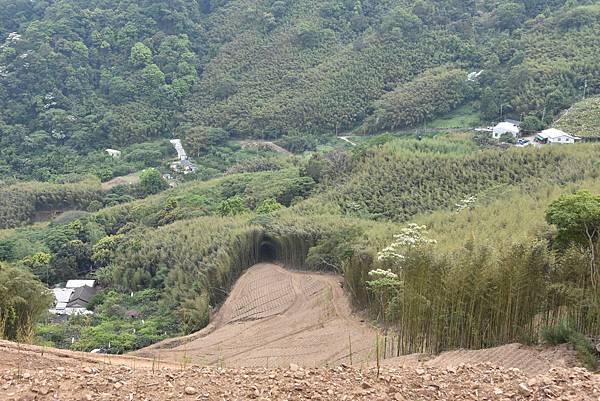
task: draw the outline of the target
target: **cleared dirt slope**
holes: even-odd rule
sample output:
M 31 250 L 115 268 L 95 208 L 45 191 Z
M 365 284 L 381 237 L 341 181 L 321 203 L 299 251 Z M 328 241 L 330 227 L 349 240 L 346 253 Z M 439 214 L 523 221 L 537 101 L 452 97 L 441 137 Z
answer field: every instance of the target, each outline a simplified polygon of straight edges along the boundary
M 367 362 L 374 359 L 373 346 L 375 339 L 375 330 L 352 315 L 349 303 L 340 285 L 340 278 L 332 275 L 303 273 L 286 270 L 276 265 L 263 263 L 249 268 L 235 285 L 230 295 L 207 328 L 190 336 L 165 341 L 133 353 L 139 356 L 174 361 L 188 360 L 192 364 L 234 367 L 285 367 L 291 363 L 309 367 L 339 364 L 343 362 L 350 362 L 350 343 L 352 347 L 352 363 Z
M 553 368 L 567 368 L 577 366 L 578 364 L 574 351 L 568 349 L 566 345 L 555 347 L 527 346 L 520 344 L 510 344 L 487 349 L 475 350 L 467 350 L 463 349 L 444 352 L 438 355 L 413 354 L 384 360 L 383 364 L 387 366 L 394 366 L 413 367 L 417 366 L 441 368 L 452 368 L 462 365 L 468 365 L 487 364 L 502 367 L 506 369 L 515 368 L 530 376 L 544 373 Z

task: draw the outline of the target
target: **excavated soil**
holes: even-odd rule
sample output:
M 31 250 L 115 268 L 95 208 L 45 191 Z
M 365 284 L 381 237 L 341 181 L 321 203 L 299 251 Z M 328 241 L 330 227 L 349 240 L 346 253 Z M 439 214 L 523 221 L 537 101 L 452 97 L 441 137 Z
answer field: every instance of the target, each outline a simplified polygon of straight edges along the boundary
M 353 363 L 366 363 L 374 359 L 373 346 L 376 334 L 372 328 L 351 313 L 350 306 L 341 286 L 341 278 L 332 275 L 292 272 L 273 264 L 262 263 L 254 266 L 247 270 L 237 282 L 228 298 L 207 328 L 190 336 L 167 340 L 136 352 L 131 355 L 177 362 L 186 361 L 199 365 L 235 367 L 283 367 L 293 363 L 306 367 L 311 367 L 349 363 L 351 352 Z
M 319 368 L 305 369 L 293 364 L 285 369 L 243 368 L 231 369 L 191 366 L 171 367 L 130 364 L 136 359 L 88 360 L 77 353 L 61 352 L 57 356 L 52 349 L 43 353 L 38 347 L 19 347 L 0 341 L 0 401 L 71 401 L 103 401 L 122 400 L 135 401 L 200 400 L 382 400 L 410 401 L 441 400 L 455 401 L 492 400 L 502 401 L 529 400 L 600 401 L 600 377 L 580 368 L 553 368 L 544 374 L 531 377 L 514 368 L 499 368 L 490 364 L 464 365 L 448 368 L 426 367 L 383 367 L 379 374 L 375 368 L 362 369 L 343 365 L 332 368 Z

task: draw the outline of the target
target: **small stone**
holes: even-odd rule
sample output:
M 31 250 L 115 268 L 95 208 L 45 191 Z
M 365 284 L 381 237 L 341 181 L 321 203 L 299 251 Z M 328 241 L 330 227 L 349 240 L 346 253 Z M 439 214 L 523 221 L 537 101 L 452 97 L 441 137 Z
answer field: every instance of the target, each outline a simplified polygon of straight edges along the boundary
M 92 367 L 91 369 L 90 367 L 87 367 L 83 368 L 83 370 L 84 372 L 89 374 L 93 373 Z
M 519 392 L 523 395 L 529 395 L 532 391 L 526 383 L 520 383 L 519 386 Z
M 120 382 L 116 382 L 114 385 L 114 388 L 118 390 L 124 385 Z
M 189 395 L 193 395 L 197 394 L 197 392 L 196 388 L 189 386 L 184 389 L 185 394 Z
M 395 393 L 394 396 L 393 395 L 395 401 L 406 401 L 405 397 L 401 394 L 399 393 Z
M 366 382 L 362 382 L 361 385 L 361 386 L 363 389 L 367 389 L 371 388 L 371 385 L 370 384 Z
M 291 362 L 289 367 L 292 372 L 298 371 L 299 369 L 299 365 L 292 363 Z

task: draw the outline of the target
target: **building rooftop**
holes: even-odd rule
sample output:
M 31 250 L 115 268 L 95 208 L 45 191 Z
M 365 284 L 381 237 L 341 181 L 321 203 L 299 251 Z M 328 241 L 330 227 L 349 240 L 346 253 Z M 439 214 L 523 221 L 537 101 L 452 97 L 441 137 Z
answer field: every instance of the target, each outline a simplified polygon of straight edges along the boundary
M 565 136 L 570 137 L 576 139 L 581 139 L 556 128 L 550 128 L 545 130 L 544 130 L 537 134 L 539 137 L 552 139 Z
M 53 288 L 52 291 L 56 300 L 57 305 L 61 303 L 65 303 L 65 304 L 69 301 L 74 289 L 70 288 Z
M 68 280 L 66 286 L 67 289 L 73 289 L 81 287 L 86 286 L 93 288 L 95 285 L 95 280 Z

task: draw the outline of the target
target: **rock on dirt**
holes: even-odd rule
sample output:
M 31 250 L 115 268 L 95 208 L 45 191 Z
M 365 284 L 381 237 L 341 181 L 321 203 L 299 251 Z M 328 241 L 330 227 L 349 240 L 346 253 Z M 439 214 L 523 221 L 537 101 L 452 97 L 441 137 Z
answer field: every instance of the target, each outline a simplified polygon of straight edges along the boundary
M 17 352 L 9 349 L 0 357 L 0 401 L 48 400 L 79 400 L 92 401 L 115 400 L 165 401 L 170 400 L 328 400 L 393 400 L 397 401 L 420 400 L 434 400 L 463 401 L 470 400 L 527 401 L 531 400 L 600 401 L 600 377 L 582 368 L 554 368 L 542 375 L 530 377 L 518 369 L 503 369 L 491 364 L 459 365 L 451 369 L 430 367 L 421 368 L 384 366 L 377 375 L 377 369 L 353 366 L 326 368 L 253 368 L 230 369 L 211 367 L 166 368 L 152 369 L 84 362 L 66 357 L 59 361 L 42 354 Z

